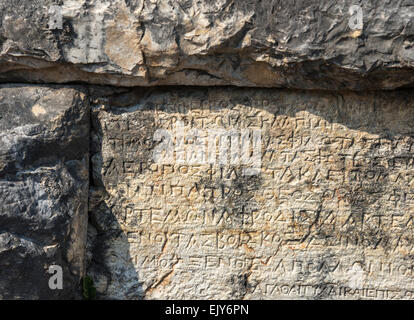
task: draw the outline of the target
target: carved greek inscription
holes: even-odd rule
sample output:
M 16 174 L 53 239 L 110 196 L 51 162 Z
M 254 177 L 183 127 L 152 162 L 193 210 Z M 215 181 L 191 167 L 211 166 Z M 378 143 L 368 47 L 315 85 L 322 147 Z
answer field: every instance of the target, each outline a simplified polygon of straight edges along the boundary
M 109 237 L 106 244 L 108 248 L 123 247 L 127 253 L 118 263 L 137 273 L 137 282 L 147 297 L 176 298 L 227 298 L 236 297 L 257 298 L 371 299 L 413 299 L 414 285 L 404 279 L 413 278 L 414 230 L 414 105 L 395 94 L 339 94 L 315 92 L 289 92 L 274 90 L 217 89 L 171 89 L 131 102 L 131 108 L 94 108 L 93 115 L 98 128 L 94 134 L 95 153 L 93 157 L 95 184 L 101 195 L 100 205 L 94 207 L 97 215 L 107 212 L 119 233 L 116 239 Z M 255 154 L 260 165 L 258 173 L 245 175 L 249 165 L 240 160 L 244 133 L 260 132 L 260 148 L 254 150 L 251 140 L 244 152 L 251 158 Z M 219 149 L 222 134 L 212 137 L 212 132 L 225 133 L 229 146 L 224 153 Z M 107 268 L 115 274 L 117 262 Z M 159 157 L 154 159 L 154 149 Z M 113 281 L 122 281 L 114 276 Z

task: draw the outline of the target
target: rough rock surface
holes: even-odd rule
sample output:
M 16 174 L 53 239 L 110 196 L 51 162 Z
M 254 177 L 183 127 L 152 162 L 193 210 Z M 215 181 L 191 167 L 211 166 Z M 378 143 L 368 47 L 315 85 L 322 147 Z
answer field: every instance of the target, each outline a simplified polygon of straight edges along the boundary
M 290 0 L 0 0 L 0 84 L 0 128 L 0 299 L 80 298 L 79 280 L 86 273 L 93 277 L 99 298 L 136 299 L 292 299 L 414 299 L 414 0 Z M 50 265 L 63 267 L 63 290 L 50 290 Z
M 260 0 L 111 0 L 34 0 L 30 1 L 0 0 L 0 81 L 64 83 L 78 81 L 99 84 L 130 86 L 176 85 L 218 85 L 334 89 L 390 89 L 414 85 L 414 0 L 386 1 L 354 1 L 308 0 L 304 1 Z M 362 25 L 358 24 L 358 15 L 350 12 L 351 5 L 361 5 Z
M 89 185 L 88 167 L 89 163 L 89 104 L 85 90 L 78 88 L 63 88 L 52 86 L 4 85 L 0 87 L 0 299 L 73 299 L 79 297 L 80 278 L 85 273 L 85 251 L 87 220 L 87 197 Z M 51 265 L 61 266 L 63 273 L 63 290 L 53 290 L 49 289 L 49 278 L 55 274 L 48 272 Z
M 95 99 L 92 109 L 90 214 L 92 225 L 90 246 L 93 258 L 88 273 L 94 278 L 100 298 L 135 299 L 383 299 L 414 299 L 413 228 L 414 198 L 414 92 L 408 91 L 357 93 L 268 89 L 202 88 L 162 88 L 121 91 Z M 260 132 L 260 171 L 247 174 L 244 163 L 230 157 L 218 162 L 217 157 L 230 146 L 238 149 L 242 140 L 254 149 L 253 132 Z M 213 138 L 213 162 L 206 163 L 202 157 L 193 162 L 193 150 L 206 150 L 204 155 L 209 154 L 210 140 L 202 139 L 221 128 L 225 140 Z M 154 157 L 154 149 L 174 144 L 172 158 Z M 247 130 L 249 139 L 238 140 Z M 92 95 L 101 95 L 105 90 L 97 89 Z

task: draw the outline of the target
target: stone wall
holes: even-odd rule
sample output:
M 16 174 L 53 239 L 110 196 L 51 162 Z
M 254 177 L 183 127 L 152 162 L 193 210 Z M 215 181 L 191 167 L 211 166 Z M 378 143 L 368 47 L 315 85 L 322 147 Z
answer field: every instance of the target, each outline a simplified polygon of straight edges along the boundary
M 89 187 L 89 131 L 90 127 L 89 100 L 84 89 L 67 87 L 21 85 L 2 85 L 0 89 L 0 286 L 0 299 L 42 299 L 73 298 L 80 295 L 79 282 L 85 271 L 85 249 L 88 214 L 87 196 Z M 64 281 L 63 290 L 51 290 L 48 285 L 51 275 L 48 268 L 53 265 L 61 266 Z
M 190 299 L 335 298 L 351 299 L 369 297 L 382 299 L 411 297 L 414 292 L 413 254 L 414 164 L 413 150 L 414 96 L 412 92 L 366 93 L 315 92 L 269 89 L 223 89 L 177 88 L 137 92 L 133 95 L 111 97 L 92 106 L 91 160 L 92 169 L 90 213 L 92 223 L 98 231 L 90 273 L 94 277 L 99 293 L 107 298 Z M 171 159 L 155 160 L 152 151 L 160 143 L 153 140 L 159 127 L 171 132 L 172 139 L 177 143 L 180 122 L 183 134 L 183 157 L 176 151 Z M 247 173 L 248 166 L 232 158 L 241 144 L 252 140 L 253 129 L 261 134 L 260 167 L 257 172 Z M 221 140 L 213 147 L 215 159 L 207 162 L 209 142 L 207 135 L 215 130 L 223 129 Z M 199 159 L 193 159 L 193 150 L 205 149 Z M 220 164 L 218 157 L 223 150 L 228 152 Z M 241 142 L 242 132 L 247 132 L 248 138 Z M 194 129 L 199 129 L 199 135 L 194 137 Z M 223 136 L 230 129 L 234 135 Z M 124 105 L 116 104 L 121 99 Z
M 118 86 L 190 85 L 207 86 L 223 85 L 333 89 L 392 89 L 408 85 L 412 87 L 414 82 L 413 67 L 414 55 L 412 45 L 414 30 L 412 0 L 390 1 L 364 0 L 310 0 L 304 1 L 262 0 L 179 0 L 175 1 L 161 0 L 0 0 L 0 41 L 2 48 L 0 55 L 0 81 L 19 81 L 65 83 L 77 81 Z M 360 5 L 360 16 L 350 12 L 352 5 Z
M 359 1 L 278 1 L 248 1 L 86 0 L 38 0 L 28 1 L 0 0 L 0 165 L 0 299 L 82 299 L 81 278 L 92 277 L 100 299 L 414 299 L 414 90 L 414 2 L 407 0 L 397 2 Z M 50 289 L 51 265 L 62 268 L 63 289 Z

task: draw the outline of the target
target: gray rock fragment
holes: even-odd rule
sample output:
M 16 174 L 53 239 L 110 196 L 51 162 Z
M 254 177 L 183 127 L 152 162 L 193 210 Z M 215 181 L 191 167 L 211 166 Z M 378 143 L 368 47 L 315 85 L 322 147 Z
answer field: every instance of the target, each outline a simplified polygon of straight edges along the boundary
M 180 0 L 176 1 L 158 0 L 92 0 L 70 1 L 35 0 L 31 1 L 0 0 L 0 81 L 44 82 L 63 83 L 78 81 L 89 83 L 122 86 L 189 85 L 213 86 L 222 85 L 299 88 L 304 89 L 392 89 L 414 85 L 414 7 L 412 1 L 353 1 L 312 0 L 288 2 L 280 0 L 261 1 L 257 0 L 217 1 Z
M 0 286 L 0 299 L 73 299 L 79 296 L 79 284 L 85 270 L 85 249 L 87 225 L 87 197 L 89 185 L 88 169 L 89 155 L 89 104 L 84 90 L 80 88 L 62 88 L 50 86 L 2 85 L 0 89 Z M 51 265 L 61 266 L 63 274 L 63 290 L 50 290 L 49 285 L 49 278 L 55 274 L 48 272 Z

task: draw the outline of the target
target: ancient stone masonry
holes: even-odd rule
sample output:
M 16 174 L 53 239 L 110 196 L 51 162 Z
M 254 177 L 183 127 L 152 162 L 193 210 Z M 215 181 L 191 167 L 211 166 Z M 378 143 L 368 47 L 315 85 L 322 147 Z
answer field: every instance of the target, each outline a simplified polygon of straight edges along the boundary
M 412 0 L 389 1 L 367 0 L 311 0 L 305 1 L 263 0 L 109 0 L 0 0 L 0 81 L 66 83 L 75 81 L 118 86 L 191 85 L 205 86 L 222 85 L 334 89 L 393 89 L 414 84 L 413 68 L 414 4 Z M 355 24 L 349 9 L 354 5 L 360 5 L 359 21 Z
M 387 1 L 177 0 L 0 0 L 0 265 L 0 299 L 82 299 L 81 281 L 86 275 L 92 279 L 100 299 L 414 299 L 414 0 Z M 51 287 L 51 276 L 60 267 L 63 288 Z
M 78 88 L 47 86 L 3 85 L 0 89 L 0 298 L 5 299 L 69 299 L 79 296 L 79 282 L 85 271 L 85 248 L 87 225 L 87 194 L 89 186 L 88 170 L 89 156 L 89 101 L 84 89 Z M 51 290 L 48 285 L 49 279 L 52 275 L 48 272 L 51 265 L 57 265 L 62 268 L 64 283 L 63 290 Z
M 217 299 L 250 298 L 323 298 L 356 299 L 363 298 L 396 299 L 412 298 L 414 293 L 414 241 L 413 237 L 414 187 L 414 94 L 407 91 L 383 93 L 336 93 L 254 89 L 220 89 L 182 88 L 178 89 L 146 90 L 96 101 L 92 109 L 92 183 L 90 208 L 92 221 L 99 231 L 95 261 L 90 270 L 103 297 L 127 299 L 140 298 Z M 184 122 L 184 137 L 195 127 L 202 132 L 212 128 L 255 129 L 262 132 L 261 168 L 257 175 L 243 175 L 242 165 L 222 164 L 155 163 L 152 154 L 155 147 L 154 134 L 158 128 L 172 130 L 179 121 Z M 196 140 L 185 138 L 184 152 L 188 154 Z

